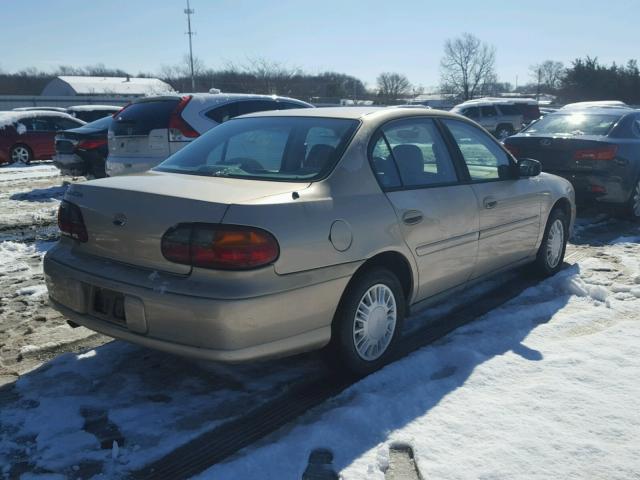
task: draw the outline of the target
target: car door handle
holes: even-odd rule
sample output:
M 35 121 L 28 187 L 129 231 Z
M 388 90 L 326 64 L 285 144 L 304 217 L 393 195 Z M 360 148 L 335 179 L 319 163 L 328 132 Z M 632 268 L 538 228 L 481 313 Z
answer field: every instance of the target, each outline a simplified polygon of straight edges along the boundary
M 492 197 L 486 197 L 483 201 L 484 208 L 487 209 L 491 209 L 495 208 L 498 202 L 497 200 L 496 200 Z
M 417 210 L 409 210 L 403 214 L 402 219 L 403 223 L 404 223 L 408 225 L 414 225 L 420 223 L 423 219 L 423 213 Z

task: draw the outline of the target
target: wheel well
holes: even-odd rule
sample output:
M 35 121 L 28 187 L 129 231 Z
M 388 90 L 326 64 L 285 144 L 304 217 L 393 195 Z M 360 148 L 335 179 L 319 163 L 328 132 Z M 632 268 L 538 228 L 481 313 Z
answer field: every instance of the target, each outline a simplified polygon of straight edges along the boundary
M 566 215 L 569 220 L 571 219 L 571 205 L 568 199 L 564 198 L 561 198 L 557 201 L 556 202 L 551 210 L 552 211 L 557 208 L 561 209 L 565 215 Z
M 413 285 L 413 279 L 411 267 L 405 256 L 397 252 L 391 251 L 387 251 L 376 255 L 366 260 L 358 269 L 353 276 L 351 281 L 363 272 L 375 267 L 382 267 L 387 269 L 394 273 L 400 282 L 405 296 L 405 300 L 409 303 Z M 347 289 L 350 288 L 348 284 Z
M 496 127 L 496 131 L 504 127 L 510 130 L 514 130 L 514 128 L 512 124 L 508 123 L 501 123 Z

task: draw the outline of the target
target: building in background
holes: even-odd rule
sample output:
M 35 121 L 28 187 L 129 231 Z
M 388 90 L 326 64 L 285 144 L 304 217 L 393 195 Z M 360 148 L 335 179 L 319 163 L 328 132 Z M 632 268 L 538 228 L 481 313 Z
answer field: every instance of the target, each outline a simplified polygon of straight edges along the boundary
M 158 95 L 175 92 L 169 84 L 155 78 L 117 77 L 66 76 L 58 76 L 50 81 L 43 89 L 41 96 L 52 97 L 85 96 L 131 97 L 131 98 L 148 95 Z

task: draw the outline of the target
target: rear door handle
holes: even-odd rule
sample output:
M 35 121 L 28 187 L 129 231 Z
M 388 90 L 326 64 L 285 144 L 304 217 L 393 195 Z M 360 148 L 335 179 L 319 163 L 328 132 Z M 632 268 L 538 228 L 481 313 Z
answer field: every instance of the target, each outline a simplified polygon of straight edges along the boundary
M 498 202 L 497 200 L 496 200 L 492 197 L 486 197 L 483 201 L 484 208 L 487 209 L 491 209 L 495 208 Z
M 408 225 L 414 225 L 420 223 L 423 219 L 423 213 L 417 210 L 409 210 L 403 214 L 402 219 L 403 222 Z

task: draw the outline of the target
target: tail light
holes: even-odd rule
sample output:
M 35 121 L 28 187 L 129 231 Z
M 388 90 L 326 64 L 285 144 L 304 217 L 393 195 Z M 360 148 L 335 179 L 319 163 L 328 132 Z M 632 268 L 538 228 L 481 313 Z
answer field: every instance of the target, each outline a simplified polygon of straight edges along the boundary
M 279 257 L 279 246 L 273 235 L 262 229 L 251 227 L 219 224 L 187 223 L 170 228 L 164 235 L 161 242 L 161 250 L 164 257 L 172 262 L 203 268 L 226 270 L 248 270 L 264 266 L 274 262 Z
M 520 149 L 516 146 L 512 144 L 506 143 L 504 145 L 507 150 L 515 157 L 518 157 L 520 153 Z
M 107 145 L 107 139 L 94 139 L 92 140 L 84 140 L 78 143 L 75 148 L 85 150 L 92 150 Z
M 617 145 L 610 145 L 605 147 L 593 149 L 582 149 L 574 151 L 574 160 L 603 160 L 605 161 L 612 160 L 616 157 L 617 149 Z
M 88 241 L 88 236 L 80 208 L 76 205 L 63 199 L 60 205 L 58 212 L 58 225 L 60 230 L 63 235 L 73 238 L 83 243 Z
M 181 114 L 184 109 L 193 97 L 191 95 L 182 97 L 176 108 L 171 115 L 169 121 L 169 141 L 190 141 L 194 138 L 198 137 L 199 133 L 192 128 L 182 117 Z

